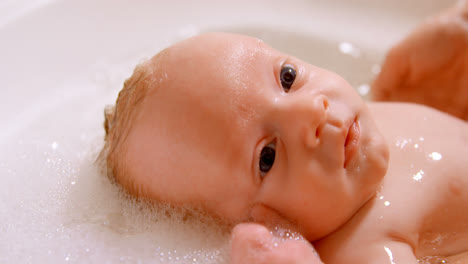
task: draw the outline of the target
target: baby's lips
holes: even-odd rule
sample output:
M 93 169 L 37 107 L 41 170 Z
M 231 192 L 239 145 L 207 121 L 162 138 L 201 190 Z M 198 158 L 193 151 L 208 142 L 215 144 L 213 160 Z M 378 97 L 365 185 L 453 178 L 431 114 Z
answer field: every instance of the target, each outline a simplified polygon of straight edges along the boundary
M 344 167 L 346 167 L 348 163 L 349 163 L 353 156 L 353 155 L 357 150 L 360 137 L 360 130 L 359 121 L 355 120 L 352 125 L 351 125 L 347 134 L 344 147 L 345 149 L 345 158 Z

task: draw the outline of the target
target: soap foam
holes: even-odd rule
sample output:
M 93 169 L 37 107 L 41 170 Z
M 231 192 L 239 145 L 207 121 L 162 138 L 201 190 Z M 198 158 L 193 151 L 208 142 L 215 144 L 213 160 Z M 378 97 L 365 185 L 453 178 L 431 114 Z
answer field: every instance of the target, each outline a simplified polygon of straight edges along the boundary
M 1 142 L 0 165 L 0 263 L 227 263 L 229 259 L 229 233 L 227 228 L 210 218 L 190 209 L 176 209 L 136 200 L 128 196 L 116 185 L 103 175 L 95 160 L 103 144 L 104 130 L 102 126 L 104 105 L 114 102 L 123 82 L 131 73 L 138 61 L 133 60 L 118 64 L 99 62 L 92 69 L 65 84 L 52 95 L 45 95 L 36 102 L 42 105 L 38 118 L 27 124 L 16 134 Z
M 141 201 L 137 201 L 127 196 L 114 184 L 100 173 L 93 161 L 95 156 L 90 154 L 84 157 L 78 166 L 62 157 L 59 153 L 42 152 L 37 155 L 30 155 L 23 160 L 24 164 L 32 164 L 38 160 L 45 161 L 43 167 L 34 166 L 23 171 L 24 174 L 15 174 L 11 170 L 9 176 L 19 177 L 20 181 L 11 181 L 8 189 L 11 193 L 2 193 L 2 236 L 1 248 L 6 251 L 1 254 L 2 263 L 22 263 L 26 262 L 47 263 L 104 263 L 223 263 L 227 261 L 228 233 L 220 224 L 210 223 L 206 217 L 184 217 L 187 212 L 182 210 L 176 211 L 164 206 L 151 205 Z
M 7 175 L 8 181 L 2 186 L 1 197 L 1 212 L 0 217 L 2 238 L 0 244 L 1 250 L 0 263 L 24 263 L 28 262 L 45 263 L 104 263 L 227 263 L 228 233 L 222 226 L 209 222 L 205 216 L 185 218 L 186 211 L 175 211 L 163 206 L 151 205 L 130 198 L 123 193 L 121 189 L 100 173 L 94 161 L 97 151 L 92 151 L 75 160 L 66 156 L 70 150 L 59 151 L 61 147 L 65 148 L 66 144 L 59 146 L 55 150 L 47 144 L 35 143 L 30 144 L 20 143 L 21 148 L 29 150 L 29 153 L 20 154 L 22 165 L 21 169 L 13 169 L 8 166 L 17 155 L 13 153 L 11 160 L 1 163 L 2 175 Z

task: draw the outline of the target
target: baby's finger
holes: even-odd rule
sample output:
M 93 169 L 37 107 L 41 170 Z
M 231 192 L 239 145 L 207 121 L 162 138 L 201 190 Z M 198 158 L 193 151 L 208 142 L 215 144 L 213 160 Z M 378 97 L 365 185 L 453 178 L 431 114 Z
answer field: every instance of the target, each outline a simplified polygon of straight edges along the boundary
M 236 264 L 263 263 L 264 258 L 264 254 L 271 249 L 272 240 L 272 236 L 268 230 L 268 229 L 263 226 L 258 224 L 248 223 L 244 223 L 238 225 L 233 229 L 231 237 L 231 263 Z
M 318 264 L 322 263 L 311 244 L 304 240 L 300 239 L 286 239 L 282 237 L 275 237 L 270 233 L 268 229 L 261 225 L 249 223 L 251 224 L 241 224 L 235 227 L 232 233 L 232 239 L 231 262 L 233 264 L 305 264 Z
M 283 264 L 323 264 L 312 245 L 303 241 L 295 240 L 289 240 L 281 244 L 276 250 L 272 250 L 269 256 L 268 263 Z

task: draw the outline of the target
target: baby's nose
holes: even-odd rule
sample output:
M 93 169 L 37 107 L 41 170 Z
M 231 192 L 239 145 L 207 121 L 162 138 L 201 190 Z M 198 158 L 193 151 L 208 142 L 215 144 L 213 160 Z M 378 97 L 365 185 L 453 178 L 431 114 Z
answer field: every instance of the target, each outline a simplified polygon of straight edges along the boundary
M 321 126 L 325 121 L 327 117 L 327 112 L 329 103 L 326 97 L 322 95 L 316 95 L 318 96 L 308 97 L 298 96 L 294 99 L 290 100 L 284 105 L 283 114 L 284 114 L 282 122 L 287 133 L 290 136 L 299 138 L 306 147 L 313 148 L 319 143 Z

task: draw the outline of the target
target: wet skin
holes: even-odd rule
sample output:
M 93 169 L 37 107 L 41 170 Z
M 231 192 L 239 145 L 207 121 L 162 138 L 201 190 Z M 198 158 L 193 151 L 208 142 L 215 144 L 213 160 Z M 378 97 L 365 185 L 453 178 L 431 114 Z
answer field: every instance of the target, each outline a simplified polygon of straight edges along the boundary
M 468 123 L 429 108 L 410 104 L 365 104 L 349 85 L 337 75 L 305 63 L 274 50 L 258 40 L 242 36 L 225 34 L 204 34 L 169 47 L 164 56 L 147 65 L 160 65 L 164 70 L 153 77 L 152 89 L 140 105 L 124 147 L 122 160 L 128 177 L 132 177 L 142 196 L 168 203 L 195 205 L 233 222 L 251 220 L 269 225 L 283 224 L 302 233 L 308 241 L 313 241 L 325 263 L 412 263 L 429 256 L 442 256 L 448 260 L 466 261 L 468 249 L 468 181 L 467 175 L 468 137 Z M 290 243 L 285 245 L 301 249 L 304 257 L 310 248 Z
M 137 185 L 143 186 L 141 196 L 176 204 L 193 204 L 234 222 L 249 219 L 265 223 L 286 223 L 298 230 L 311 242 L 332 232 L 342 225 L 373 196 L 387 169 L 388 157 L 388 146 L 376 127 L 367 106 L 350 86 L 337 75 L 276 51 L 257 39 L 227 34 L 205 34 L 171 46 L 163 60 L 156 62 L 165 65 L 164 77 L 156 80 L 153 89 L 142 103 L 125 144 L 125 166 Z M 294 69 L 296 76 L 289 90 L 283 85 L 284 77 L 281 71 Z M 275 155 L 272 163 L 271 153 Z

